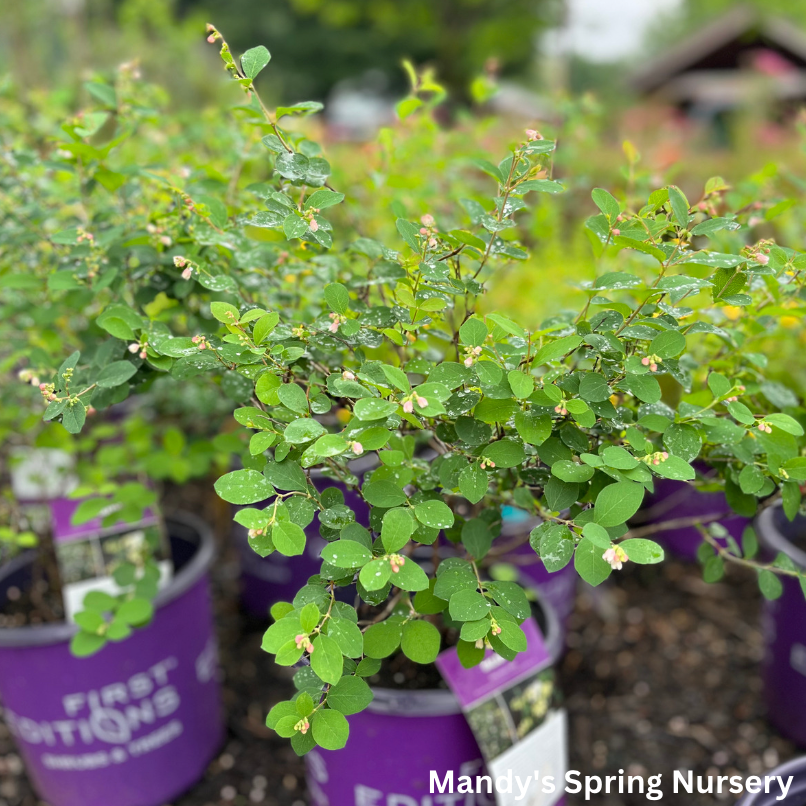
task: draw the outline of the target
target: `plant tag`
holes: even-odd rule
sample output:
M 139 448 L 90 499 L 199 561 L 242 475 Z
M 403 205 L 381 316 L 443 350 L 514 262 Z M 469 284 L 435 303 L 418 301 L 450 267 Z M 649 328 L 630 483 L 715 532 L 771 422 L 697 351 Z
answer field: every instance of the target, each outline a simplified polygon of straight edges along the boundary
M 114 511 L 113 506 L 101 511 L 98 517 L 79 525 L 72 524 L 73 513 L 81 503 L 81 499 L 58 498 L 50 502 L 51 519 L 56 557 L 60 572 L 66 619 L 73 622 L 75 614 L 83 609 L 84 596 L 91 591 L 100 591 L 115 596 L 126 590 L 115 581 L 113 574 L 122 563 L 130 563 L 140 568 L 144 559 L 153 558 L 159 570 L 158 588 L 163 589 L 171 579 L 173 570 L 170 551 L 162 518 L 156 510 L 149 508 L 144 511 L 143 518 L 137 522 L 114 521 L 110 524 L 104 523 Z
M 446 682 L 456 696 L 485 758 L 498 806 L 514 804 L 533 806 L 550 806 L 562 799 L 567 765 L 567 721 L 565 711 L 556 706 L 555 673 L 542 635 L 535 621 L 530 619 L 521 625 L 527 637 L 528 649 L 509 662 L 489 649 L 480 665 L 467 669 L 462 666 L 455 647 L 438 655 L 436 664 Z M 486 784 L 478 781 L 482 786 L 481 791 L 487 794 Z

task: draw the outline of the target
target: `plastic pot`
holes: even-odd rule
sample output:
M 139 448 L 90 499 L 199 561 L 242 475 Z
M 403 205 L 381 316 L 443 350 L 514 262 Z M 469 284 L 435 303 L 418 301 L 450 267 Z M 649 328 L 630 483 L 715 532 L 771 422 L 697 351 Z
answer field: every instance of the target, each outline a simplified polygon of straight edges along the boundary
M 648 506 L 642 510 L 641 522 L 650 524 L 679 519 L 711 516 L 723 513 L 730 513 L 718 521 L 736 541 L 740 543 L 743 531 L 750 522 L 747 518 L 732 513 L 723 492 L 702 492 L 689 483 L 667 479 L 655 479 L 655 491 L 649 500 Z M 695 526 L 685 526 L 679 528 L 664 530 L 650 536 L 680 558 L 690 561 L 696 560 L 698 548 L 703 542 L 702 536 Z
M 801 757 L 792 760 L 763 775 L 757 776 L 763 779 L 766 776 L 779 776 L 786 781 L 791 775 L 793 779 L 785 799 L 780 801 L 781 791 L 777 784 L 767 793 L 748 794 L 739 802 L 738 806 L 778 806 L 783 803 L 787 806 L 806 806 L 806 758 Z
M 18 744 L 29 775 L 40 796 L 52 806 L 161 806 L 196 783 L 224 738 L 208 572 L 213 556 L 213 538 L 207 525 L 187 515 L 167 520 L 176 572 L 169 586 L 157 596 L 155 620 L 120 643 L 110 643 L 94 656 L 81 659 L 71 656 L 68 645 L 76 628 L 68 623 L 0 629 L 0 691 L 5 719 Z M 11 587 L 25 588 L 31 579 L 32 554 L 17 557 L 0 571 L 0 602 Z
M 305 552 L 299 556 L 287 557 L 276 551 L 263 559 L 248 545 L 247 528 L 233 521 L 233 537 L 236 543 L 240 563 L 241 599 L 244 608 L 255 617 L 266 618 L 270 606 L 279 601 L 291 601 L 308 578 L 319 573 L 322 561 L 319 554 L 326 543 L 319 533 L 318 514 L 305 530 L 307 539 Z M 313 469 L 310 479 L 319 491 L 334 487 L 344 492 L 345 504 L 355 512 L 357 522 L 368 527 L 370 509 L 359 494 L 342 483 Z M 350 462 L 350 470 L 361 480 L 364 474 L 378 465 L 373 455 Z M 251 506 L 259 508 L 267 506 L 273 498 Z
M 312 806 L 431 806 L 442 801 L 430 792 L 430 774 L 434 769 L 442 780 L 447 772 L 453 771 L 454 776 L 486 774 L 481 752 L 454 694 L 448 689 L 409 691 L 374 688 L 374 699 L 368 709 L 350 717 L 350 736 L 344 749 L 337 751 L 313 750 L 306 755 L 307 778 Z M 552 608 L 544 605 L 539 620 L 551 658 L 554 663 L 562 650 L 558 619 Z M 473 806 L 495 806 L 494 794 L 461 795 L 454 800 L 444 795 L 444 802 Z M 540 759 L 534 759 L 534 769 L 540 769 Z
M 781 577 L 784 593 L 777 600 L 765 601 L 763 614 L 765 642 L 764 678 L 766 702 L 769 720 L 780 733 L 802 746 L 806 746 L 806 601 L 797 578 Z M 756 524 L 759 537 L 765 550 L 773 553 L 784 552 L 801 570 L 806 570 L 806 518 L 799 516 L 792 522 L 788 521 L 780 505 L 766 509 L 758 516 Z

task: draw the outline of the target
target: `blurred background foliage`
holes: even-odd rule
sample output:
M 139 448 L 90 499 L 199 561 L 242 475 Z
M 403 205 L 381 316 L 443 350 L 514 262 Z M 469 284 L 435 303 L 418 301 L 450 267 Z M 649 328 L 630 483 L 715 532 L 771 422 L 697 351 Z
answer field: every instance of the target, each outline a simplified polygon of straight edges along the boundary
M 717 137 L 712 120 L 630 90 L 631 73 L 738 5 L 730 0 L 619 0 L 606 4 L 593 0 L 277 0 L 263 2 L 201 0 L 33 0 L 4 4 L 0 13 L 0 150 L 33 146 L 45 151 L 62 138 L 61 121 L 99 103 L 87 86 L 141 76 L 134 136 L 120 146 L 120 164 L 136 160 L 153 171 L 181 165 L 188 177 L 173 177 L 191 191 L 213 195 L 232 205 L 249 183 L 268 179 L 260 133 L 238 112 L 215 49 L 204 42 L 204 22 L 214 20 L 238 52 L 262 42 L 272 51 L 272 62 L 259 81 L 268 103 L 326 101 L 325 114 L 287 125 L 312 128 L 312 138 L 324 143 L 334 168 L 333 185 L 349 194 L 341 220 L 343 244 L 356 234 L 396 241 L 395 216 L 415 219 L 427 212 L 450 221 L 455 198 L 484 197 L 488 179 L 472 167 L 472 159 L 507 149 L 529 127 L 559 141 L 552 173 L 566 185 L 566 193 L 541 200 L 530 215 L 526 229 L 531 257 L 497 276 L 486 305 L 501 307 L 532 327 L 561 307 L 574 307 L 581 296 L 577 286 L 618 263 L 594 257 L 582 224 L 594 211 L 590 188 L 603 185 L 630 204 L 657 187 L 673 181 L 695 200 L 709 177 L 720 174 L 731 187 L 728 206 L 735 211 L 756 197 L 765 200 L 750 226 L 735 236 L 751 242 L 768 237 L 804 246 L 806 171 L 799 106 L 789 104 L 784 117 L 769 104 L 764 88 L 721 118 Z M 394 113 L 394 103 L 410 91 L 410 79 L 400 63 L 407 57 L 447 88 L 447 103 L 427 105 L 402 121 Z M 784 14 L 796 36 L 806 29 L 806 0 L 756 0 L 746 6 L 763 15 Z M 798 372 L 806 389 L 802 324 L 793 321 L 791 337 L 776 357 L 783 372 Z M 610 44 L 610 52 L 589 46 Z

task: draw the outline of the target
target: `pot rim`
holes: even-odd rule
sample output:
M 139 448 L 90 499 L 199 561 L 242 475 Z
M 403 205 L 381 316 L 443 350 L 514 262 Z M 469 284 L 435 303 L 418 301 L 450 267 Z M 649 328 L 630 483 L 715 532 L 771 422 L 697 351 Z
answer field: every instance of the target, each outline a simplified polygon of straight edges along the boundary
M 802 756 L 790 760 L 766 773 L 758 775 L 755 777 L 776 776 L 785 777 L 794 776 L 793 785 L 794 789 L 790 790 L 788 797 L 792 795 L 803 795 L 806 789 L 806 756 Z M 766 793 L 762 792 L 749 794 L 741 800 L 739 806 L 769 806 L 779 802 L 773 793 Z
M 366 710 L 370 712 L 402 717 L 447 716 L 462 713 L 462 709 L 454 693 L 449 689 L 402 690 L 372 686 L 374 698 Z M 550 657 L 550 667 L 555 665 L 562 651 L 562 636 L 559 619 L 553 608 L 538 592 L 538 604 L 542 609 L 546 619 L 546 628 L 544 638 Z
M 806 569 L 806 552 L 792 544 L 779 530 L 775 522 L 775 514 L 782 511 L 782 502 L 777 502 L 776 504 L 763 510 L 756 518 L 756 523 L 760 539 L 768 548 L 785 554 L 802 569 Z
M 156 611 L 178 598 L 196 584 L 209 569 L 215 553 L 214 540 L 211 528 L 200 518 L 190 513 L 178 512 L 164 519 L 169 530 L 172 522 L 188 528 L 196 532 L 199 537 L 199 548 L 190 560 L 156 597 L 154 603 Z M 48 645 L 70 641 L 78 629 L 77 625 L 64 622 L 8 628 L 0 628 L 0 649 Z M 36 553 L 32 551 L 22 554 L 0 569 L 0 578 L 4 578 L 31 563 Z

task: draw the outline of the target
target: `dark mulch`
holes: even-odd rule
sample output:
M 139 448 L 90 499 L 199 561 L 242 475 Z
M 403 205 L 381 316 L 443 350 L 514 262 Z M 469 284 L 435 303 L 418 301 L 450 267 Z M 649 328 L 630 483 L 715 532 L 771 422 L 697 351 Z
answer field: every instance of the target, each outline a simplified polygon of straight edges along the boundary
M 669 561 L 660 567 L 629 567 L 614 576 L 616 581 L 597 590 L 585 589 L 573 618 L 568 651 L 561 665 L 561 681 L 570 715 L 570 767 L 589 775 L 663 773 L 665 800 L 696 805 L 735 801 L 735 797 L 672 795 L 671 778 L 674 769 L 691 769 L 702 775 L 760 774 L 796 754 L 796 749 L 773 732 L 764 719 L 759 665 L 763 648 L 759 622 L 759 598 L 753 579 L 741 572 L 731 573 L 727 582 L 709 586 L 701 582 L 696 568 Z M 271 658 L 259 649 L 263 626 L 242 614 L 237 607 L 237 566 L 233 552 L 222 543 L 221 559 L 214 568 L 218 624 L 229 729 L 226 743 L 201 782 L 172 806 L 246 806 L 257 802 L 271 806 L 305 806 L 304 766 L 285 741 L 279 739 L 263 724 L 268 708 L 291 692 L 290 674 L 273 666 Z M 6 729 L 0 721 L 0 806 L 44 806 L 34 795 Z M 214 496 L 203 495 L 195 500 L 173 501 L 207 513 L 223 536 L 226 532 L 226 513 L 213 507 Z M 599 795 L 591 801 L 606 806 L 630 806 L 647 802 L 642 796 Z M 569 796 L 569 804 L 584 803 L 581 797 Z

